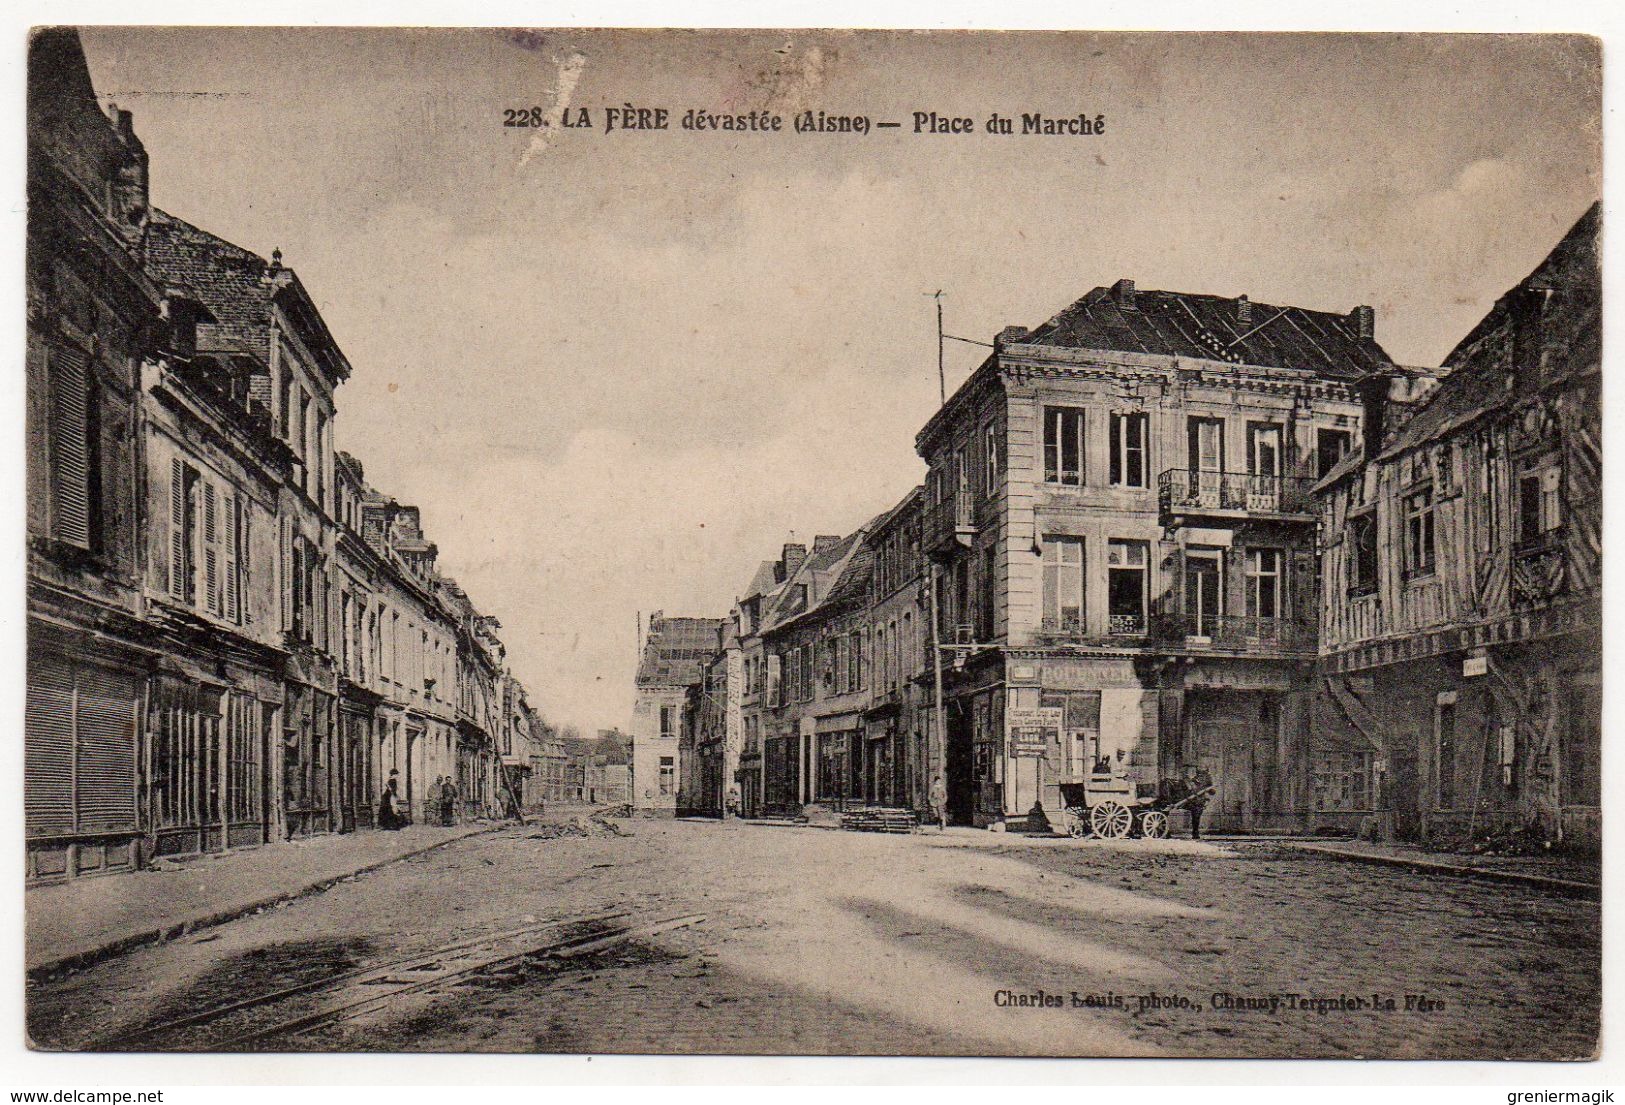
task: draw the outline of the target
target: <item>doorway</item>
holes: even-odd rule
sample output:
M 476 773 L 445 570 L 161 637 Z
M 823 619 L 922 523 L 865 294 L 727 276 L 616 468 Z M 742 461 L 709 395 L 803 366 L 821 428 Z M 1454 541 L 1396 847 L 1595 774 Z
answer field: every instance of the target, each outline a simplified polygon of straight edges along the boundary
M 952 825 L 971 825 L 974 819 L 975 796 L 971 720 L 969 714 L 958 701 L 948 703 L 946 718 L 946 740 L 945 759 L 948 819 Z

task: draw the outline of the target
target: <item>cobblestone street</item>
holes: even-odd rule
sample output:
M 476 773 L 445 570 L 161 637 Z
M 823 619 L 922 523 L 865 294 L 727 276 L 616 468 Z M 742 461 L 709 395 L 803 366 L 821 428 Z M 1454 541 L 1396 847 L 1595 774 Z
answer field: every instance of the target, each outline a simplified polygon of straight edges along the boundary
M 357 1018 L 261 1046 L 288 1049 L 944 1054 L 1581 1057 L 1592 1053 L 1598 1029 L 1599 905 L 1535 892 L 1336 862 L 1265 844 L 1028 840 L 966 830 L 898 837 L 731 823 L 624 821 L 629 836 L 550 837 L 533 826 L 477 836 L 342 882 L 317 895 L 31 987 L 28 1015 L 36 1047 L 93 1048 L 112 1036 L 266 992 L 524 924 L 626 913 L 638 924 L 697 915 L 704 921 L 570 959 L 529 962 L 394 1000 Z M 1292 1009 L 1287 994 L 1321 1002 Z

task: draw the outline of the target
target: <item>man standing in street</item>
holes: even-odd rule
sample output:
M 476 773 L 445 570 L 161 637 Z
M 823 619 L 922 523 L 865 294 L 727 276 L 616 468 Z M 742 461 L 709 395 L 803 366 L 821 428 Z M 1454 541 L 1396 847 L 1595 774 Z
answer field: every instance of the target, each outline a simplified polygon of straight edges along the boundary
M 441 818 L 443 826 L 453 826 L 456 822 L 457 788 L 451 777 L 447 776 L 443 781 L 439 789 L 438 797 L 440 805 Z
M 929 793 L 929 801 L 941 832 L 945 831 L 947 823 L 947 812 L 946 808 L 947 792 L 945 783 L 941 775 L 937 775 L 932 782 Z
M 1201 840 L 1201 819 L 1207 803 L 1212 796 L 1214 785 L 1210 773 L 1203 767 L 1194 764 L 1187 767 L 1186 774 L 1186 794 L 1189 796 L 1186 803 L 1190 813 L 1192 840 Z

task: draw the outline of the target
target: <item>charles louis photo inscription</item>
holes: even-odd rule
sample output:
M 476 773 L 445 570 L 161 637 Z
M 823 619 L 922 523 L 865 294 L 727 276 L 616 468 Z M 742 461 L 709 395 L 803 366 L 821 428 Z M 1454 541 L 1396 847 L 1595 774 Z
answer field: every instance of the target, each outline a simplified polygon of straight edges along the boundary
M 1580 35 L 1065 33 L 87 26 L 34 28 L 27 56 L 26 525 L 25 887 L 28 1044 L 44 1051 L 673 1053 L 1575 1060 L 1598 1053 L 1601 955 L 1601 46 Z

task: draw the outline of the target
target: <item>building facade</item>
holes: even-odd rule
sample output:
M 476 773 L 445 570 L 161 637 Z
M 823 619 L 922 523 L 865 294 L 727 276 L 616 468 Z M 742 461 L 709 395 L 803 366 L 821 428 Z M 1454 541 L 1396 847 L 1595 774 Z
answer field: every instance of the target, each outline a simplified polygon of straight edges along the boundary
M 931 781 L 942 754 L 934 742 L 931 709 L 934 671 L 929 624 L 929 601 L 924 587 L 926 563 L 921 544 L 923 488 L 915 487 L 895 508 L 876 522 L 864 538 L 872 562 L 867 612 L 874 657 L 873 685 L 864 713 L 865 756 L 868 762 L 863 797 L 867 804 L 927 811 Z
M 504 657 L 495 625 L 435 570 L 435 548 L 424 539 L 415 510 L 367 489 L 359 463 L 335 450 L 336 392 L 352 369 L 299 278 L 276 251 L 268 260 L 148 204 L 146 156 L 127 111 L 102 113 L 76 32 L 47 28 L 30 39 L 27 401 L 28 691 L 25 721 L 25 830 L 30 882 L 134 868 L 153 858 L 250 847 L 296 836 L 368 827 L 390 769 L 401 771 L 413 817 L 431 817 L 433 777 L 458 773 L 470 742 L 481 751 L 467 782 L 478 812 L 492 811 Z
M 785 586 L 807 555 L 805 546 L 794 541 L 783 544 L 779 559 L 761 562 L 743 597 L 735 603 L 739 627 L 741 678 L 739 697 L 741 724 L 741 750 L 734 778 L 740 790 L 741 816 L 758 817 L 765 811 L 764 724 L 767 720 L 767 654 L 762 635 L 765 618 Z
M 929 466 L 923 528 L 941 644 L 953 651 L 945 695 L 943 764 L 951 820 L 964 824 L 1044 827 L 1089 774 L 1117 773 L 1147 796 L 1190 763 L 1207 767 L 1220 788 L 1209 815 L 1219 828 L 1301 826 L 1310 809 L 1308 757 L 1316 614 L 1314 477 L 1339 461 L 1358 433 L 1361 405 L 1354 381 L 1391 363 L 1376 341 L 1369 307 L 1341 315 L 1216 297 L 1145 291 L 1126 280 L 1095 290 L 1035 331 L 1007 328 L 991 355 L 918 435 L 917 448 Z
M 631 803 L 638 813 L 673 816 L 677 812 L 680 775 L 680 743 L 690 687 L 699 682 L 702 665 L 716 652 L 721 619 L 666 617 L 662 611 L 650 615 L 635 684 L 632 724 Z
M 870 764 L 866 759 L 863 716 L 869 693 L 870 649 L 867 603 L 872 558 L 864 543 L 867 526 L 846 537 L 820 536 L 787 581 L 765 616 L 761 632 L 766 663 L 766 700 L 763 711 L 763 810 L 769 814 L 801 816 L 812 806 L 837 810 L 861 803 Z
M 27 171 L 27 597 L 28 683 L 25 711 L 25 828 L 28 878 L 56 878 L 138 866 L 151 828 L 145 812 L 145 704 L 149 677 L 162 656 L 145 629 L 141 523 L 132 489 L 140 466 L 136 430 L 143 365 L 159 354 L 163 294 L 140 264 L 140 244 L 147 211 L 147 158 L 126 113 L 102 114 L 76 34 L 48 28 L 30 42 Z
M 1594 205 L 1526 279 L 1508 292 L 1445 360 L 1443 383 L 1408 417 L 1394 410 L 1389 380 L 1379 375 L 1371 382 L 1364 447 L 1319 485 L 1325 548 L 1322 593 L 1322 663 L 1327 694 L 1345 723 L 1363 736 L 1366 749 L 1359 788 L 1380 793 L 1389 833 L 1438 845 L 1456 845 L 1522 833 L 1543 844 L 1600 848 L 1601 620 L 1600 208 Z

